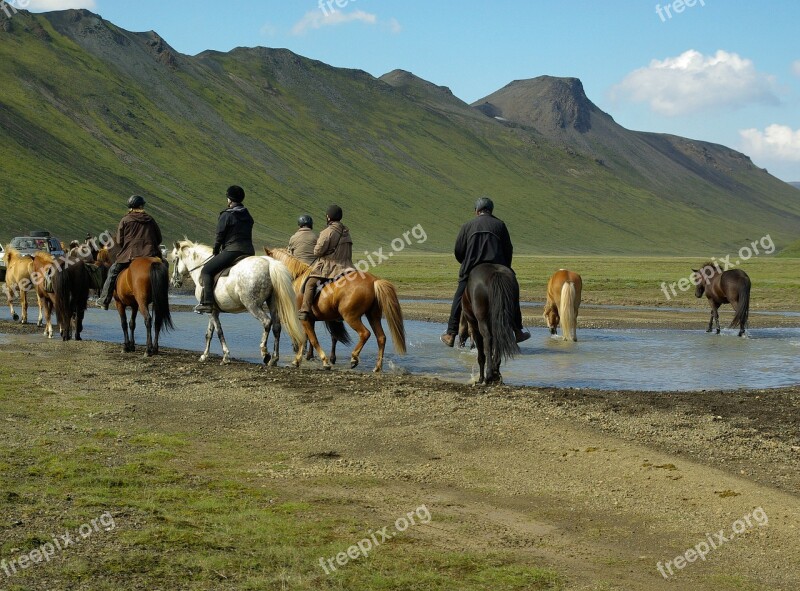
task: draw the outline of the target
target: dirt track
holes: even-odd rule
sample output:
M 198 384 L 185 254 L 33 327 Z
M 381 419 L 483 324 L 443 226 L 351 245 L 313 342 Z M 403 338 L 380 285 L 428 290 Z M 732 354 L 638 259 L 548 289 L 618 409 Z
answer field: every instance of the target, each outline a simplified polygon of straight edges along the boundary
M 536 556 L 566 575 L 570 589 L 798 589 L 800 581 L 800 388 L 755 392 L 649 393 L 500 387 L 488 390 L 406 375 L 376 376 L 357 370 L 271 369 L 240 363 L 225 367 L 198 363 L 196 354 L 169 350 L 153 360 L 121 353 L 119 346 L 96 342 L 68 343 L 43 340 L 24 347 L 29 355 L 19 356 L 20 344 L 0 345 L 0 361 L 22 363 L 43 386 L 56 392 L 81 390 L 138 409 L 135 414 L 123 412 L 114 420 L 171 428 L 190 422 L 209 436 L 233 434 L 253 447 L 253 472 L 266 480 L 277 479 L 317 492 L 326 475 L 348 475 L 356 482 L 380 482 L 381 486 L 360 486 L 355 500 L 350 489 L 325 490 L 391 519 L 384 500 L 389 496 L 411 506 L 428 503 L 437 526 L 423 533 L 449 549 L 511 550 Z M 761 506 L 769 518 L 768 526 L 753 528 L 665 581 L 655 568 L 736 521 Z M 92 367 L 90 378 L 120 373 L 104 392 L 93 391 L 82 368 Z M 278 473 L 258 460 L 278 450 L 287 457 Z M 42 362 L 58 355 L 60 370 L 42 371 Z M 0 332 L 8 332 L 10 322 L 2 322 Z

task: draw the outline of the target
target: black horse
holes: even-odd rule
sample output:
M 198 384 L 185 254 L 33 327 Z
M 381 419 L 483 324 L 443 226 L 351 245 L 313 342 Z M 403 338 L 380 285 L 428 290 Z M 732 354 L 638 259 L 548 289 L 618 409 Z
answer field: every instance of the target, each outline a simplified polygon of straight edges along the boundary
M 64 268 L 53 273 L 53 296 L 51 300 L 56 312 L 60 327 L 62 340 L 67 341 L 72 338 L 72 324 L 75 323 L 75 340 L 81 340 L 81 333 L 83 329 L 83 320 L 87 306 L 90 286 L 90 277 L 84 262 L 69 259 L 65 261 Z
M 499 371 L 500 362 L 520 352 L 515 336 L 515 312 L 519 295 L 519 287 L 514 273 L 507 267 L 495 264 L 484 263 L 477 266 L 470 272 L 466 290 L 462 300 L 464 313 L 477 347 L 480 370 L 479 384 L 501 383 L 502 377 Z
M 730 303 L 736 312 L 729 328 L 740 327 L 738 336 L 744 336 L 748 320 L 751 283 L 749 276 L 743 271 L 739 269 L 729 270 L 722 272 L 719 266 L 707 262 L 698 270 L 693 270 L 696 275 L 695 279 L 696 289 L 695 295 L 698 299 L 705 294 L 712 306 L 711 318 L 706 332 L 711 332 L 716 321 L 716 334 L 720 333 L 719 315 L 718 308 L 725 303 Z

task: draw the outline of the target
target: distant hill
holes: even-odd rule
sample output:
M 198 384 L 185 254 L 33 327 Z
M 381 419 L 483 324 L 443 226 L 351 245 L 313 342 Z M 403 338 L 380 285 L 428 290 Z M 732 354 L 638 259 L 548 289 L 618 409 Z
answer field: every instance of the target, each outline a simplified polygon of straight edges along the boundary
M 787 246 L 783 248 L 778 252 L 778 256 L 782 257 L 793 258 L 800 258 L 800 238 Z
M 789 184 L 794 187 L 800 189 L 800 182 L 790 182 L 787 184 Z
M 207 51 L 192 57 L 178 53 L 155 32 L 131 33 L 83 9 L 33 15 L 24 11 L 0 22 L 0 155 L 4 172 L 0 240 L 43 225 L 66 240 L 116 225 L 130 193 L 143 193 L 169 240 L 184 236 L 209 241 L 228 184 L 242 184 L 249 194 L 245 202 L 255 216 L 258 243 L 284 244 L 301 212 L 312 212 L 320 228 L 326 205 L 340 202 L 356 242 L 356 255 L 385 246 L 417 223 L 423 225 L 429 241 L 413 248 L 449 252 L 460 224 L 470 218 L 473 200 L 484 193 L 495 197 L 497 215 L 507 221 L 519 253 L 719 254 L 741 246 L 747 237 L 769 233 L 777 241 L 794 240 L 800 223 L 800 204 L 794 189 L 755 166 L 747 156 L 723 146 L 673 136 L 625 130 L 587 98 L 579 79 L 544 77 L 512 83 L 470 107 L 445 88 L 398 69 L 377 79 L 362 71 L 335 68 L 284 49 L 239 48 L 227 53 Z

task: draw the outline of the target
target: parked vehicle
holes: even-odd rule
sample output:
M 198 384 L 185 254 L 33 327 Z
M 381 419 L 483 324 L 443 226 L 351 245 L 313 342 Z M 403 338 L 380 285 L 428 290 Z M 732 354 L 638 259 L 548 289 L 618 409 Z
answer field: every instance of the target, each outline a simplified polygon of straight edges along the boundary
M 10 245 L 23 255 L 33 255 L 40 251 L 47 252 L 56 258 L 64 256 L 64 251 L 59 240 L 52 236 L 47 231 L 32 231 L 26 236 L 19 236 L 12 239 Z

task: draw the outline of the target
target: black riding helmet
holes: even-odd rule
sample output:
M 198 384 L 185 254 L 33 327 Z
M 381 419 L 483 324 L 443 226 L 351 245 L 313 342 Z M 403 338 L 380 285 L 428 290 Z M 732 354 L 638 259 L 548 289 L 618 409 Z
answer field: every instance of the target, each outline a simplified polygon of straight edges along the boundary
M 129 209 L 139 209 L 145 206 L 146 203 L 144 197 L 137 195 L 132 195 L 128 200 L 127 205 Z
M 486 211 L 492 214 L 494 206 L 493 202 L 489 197 L 485 197 L 485 196 L 478 199 L 475 204 L 475 211 L 477 212 Z
M 228 199 L 233 202 L 238 203 L 242 203 L 245 198 L 245 192 L 243 188 L 235 185 L 228 188 L 226 194 Z
M 343 213 L 342 208 L 337 205 L 333 204 L 328 207 L 326 211 L 326 215 L 333 221 L 341 221 L 343 217 Z
M 307 214 L 302 214 L 298 219 L 298 227 L 307 227 L 313 230 L 313 220 L 311 216 Z

